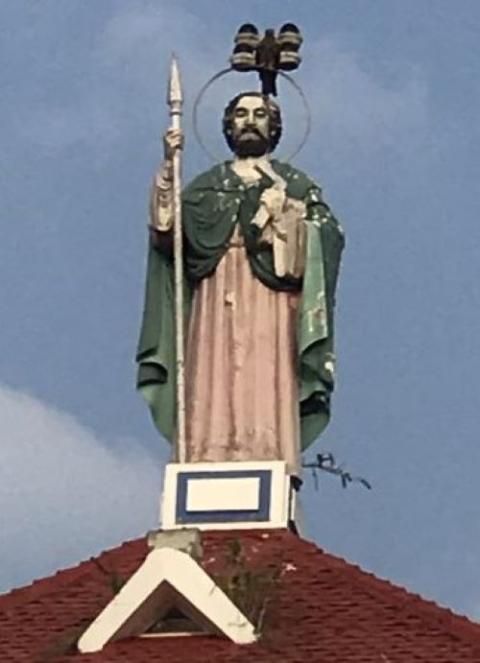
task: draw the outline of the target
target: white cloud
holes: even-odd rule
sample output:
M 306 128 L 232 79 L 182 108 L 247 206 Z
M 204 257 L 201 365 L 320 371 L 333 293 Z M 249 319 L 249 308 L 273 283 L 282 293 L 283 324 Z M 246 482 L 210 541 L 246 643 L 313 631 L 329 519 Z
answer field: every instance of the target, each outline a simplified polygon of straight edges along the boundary
M 0 384 L 0 415 L 2 438 L 0 449 L 0 522 L 1 544 L 0 589 L 4 590 L 52 572 L 62 566 L 74 564 L 104 548 L 145 533 L 157 525 L 158 501 L 162 472 L 159 460 L 153 459 L 141 445 L 132 440 L 128 445 L 123 441 L 120 452 L 108 447 L 74 418 L 25 393 Z

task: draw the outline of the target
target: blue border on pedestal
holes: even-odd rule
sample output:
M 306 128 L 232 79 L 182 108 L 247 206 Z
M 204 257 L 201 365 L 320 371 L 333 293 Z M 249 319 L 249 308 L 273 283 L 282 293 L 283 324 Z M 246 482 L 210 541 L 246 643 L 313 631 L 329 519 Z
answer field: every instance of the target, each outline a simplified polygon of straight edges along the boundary
M 176 523 L 180 524 L 201 523 L 252 522 L 268 522 L 270 518 L 272 470 L 240 470 L 238 471 L 199 471 L 179 472 L 177 476 Z M 228 478 L 256 478 L 260 479 L 259 488 L 259 508 L 251 510 L 226 510 L 188 511 L 186 507 L 187 501 L 188 481 L 198 479 L 209 479 L 213 481 Z M 219 506 L 222 498 L 219 494 Z

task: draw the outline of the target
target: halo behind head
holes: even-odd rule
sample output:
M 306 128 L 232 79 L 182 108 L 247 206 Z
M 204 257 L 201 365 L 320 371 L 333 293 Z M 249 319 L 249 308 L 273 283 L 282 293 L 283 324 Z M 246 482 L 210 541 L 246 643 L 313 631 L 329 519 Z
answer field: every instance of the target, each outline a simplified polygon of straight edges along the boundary
M 218 72 L 207 81 L 200 90 L 194 102 L 192 113 L 193 127 L 195 136 L 200 146 L 210 158 L 216 161 L 223 160 L 221 156 L 219 157 L 209 150 L 202 138 L 199 128 L 198 110 L 205 94 L 212 84 L 222 77 L 231 73 L 235 73 L 233 68 L 229 67 Z M 301 98 L 305 114 L 305 125 L 302 136 L 295 150 L 283 160 L 289 161 L 300 152 L 307 140 L 310 132 L 311 124 L 311 114 L 307 99 L 301 88 L 289 75 L 280 70 L 279 75 L 283 77 L 294 88 Z

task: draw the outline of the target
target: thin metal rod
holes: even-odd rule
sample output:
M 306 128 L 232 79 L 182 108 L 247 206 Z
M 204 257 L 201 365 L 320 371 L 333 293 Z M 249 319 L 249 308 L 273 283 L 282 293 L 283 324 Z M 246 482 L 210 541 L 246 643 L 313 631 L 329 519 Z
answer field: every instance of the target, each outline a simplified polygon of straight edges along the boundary
M 186 434 L 185 411 L 185 374 L 184 351 L 184 313 L 183 290 L 183 240 L 181 194 L 181 149 L 176 149 L 173 158 L 173 193 L 174 215 L 174 269 L 175 303 L 176 351 L 176 398 L 177 404 L 176 431 L 176 453 L 177 461 L 181 463 L 186 462 Z M 172 129 L 181 130 L 182 102 L 183 104 L 178 66 L 176 59 L 173 55 L 172 60 L 168 102 L 170 107 L 171 124 Z

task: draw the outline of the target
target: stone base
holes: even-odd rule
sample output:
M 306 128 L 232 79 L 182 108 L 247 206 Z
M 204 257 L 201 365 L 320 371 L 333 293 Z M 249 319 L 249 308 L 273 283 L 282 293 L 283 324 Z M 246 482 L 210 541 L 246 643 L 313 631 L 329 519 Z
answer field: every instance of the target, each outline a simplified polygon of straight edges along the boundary
M 165 530 L 193 527 L 203 530 L 226 529 L 295 528 L 295 491 L 291 484 L 291 477 L 287 474 L 286 463 L 282 461 L 253 461 L 248 462 L 167 464 L 166 468 L 161 513 L 161 526 Z

